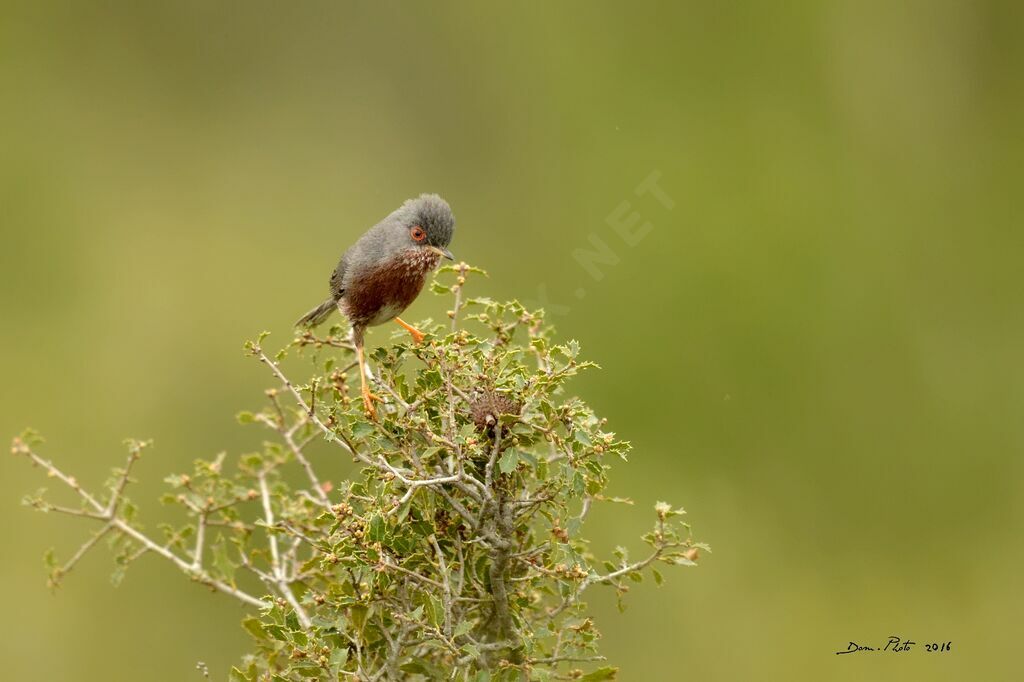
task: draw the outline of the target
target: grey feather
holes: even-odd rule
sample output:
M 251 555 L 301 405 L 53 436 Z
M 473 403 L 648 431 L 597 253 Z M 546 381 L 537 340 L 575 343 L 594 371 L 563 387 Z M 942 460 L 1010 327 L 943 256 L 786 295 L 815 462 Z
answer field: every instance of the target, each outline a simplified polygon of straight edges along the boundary
M 324 322 L 337 307 L 337 300 L 331 297 L 307 313 L 294 324 L 298 327 L 314 327 Z
M 339 278 L 342 292 L 354 277 L 358 277 L 368 269 L 404 250 L 418 246 L 410 241 L 409 231 L 412 226 L 419 225 L 426 230 L 428 245 L 446 248 L 450 243 L 455 229 L 455 219 L 447 202 L 436 194 L 423 194 L 416 198 L 407 200 L 397 209 L 370 229 L 343 255 L 338 267 L 342 272 Z

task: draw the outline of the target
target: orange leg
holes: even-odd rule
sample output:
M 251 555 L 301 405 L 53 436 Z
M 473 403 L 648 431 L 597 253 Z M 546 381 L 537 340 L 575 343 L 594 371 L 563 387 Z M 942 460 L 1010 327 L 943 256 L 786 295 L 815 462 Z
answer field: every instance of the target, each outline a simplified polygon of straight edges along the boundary
M 376 411 L 373 405 L 373 400 L 378 398 L 371 393 L 369 389 L 366 374 L 365 362 L 363 348 L 361 343 L 356 346 L 357 357 L 360 373 L 361 393 L 365 409 L 370 418 L 376 420 Z
M 420 331 L 411 325 L 405 322 L 400 318 L 396 317 L 394 321 L 408 331 L 412 336 L 416 344 L 421 344 L 425 336 L 423 332 Z

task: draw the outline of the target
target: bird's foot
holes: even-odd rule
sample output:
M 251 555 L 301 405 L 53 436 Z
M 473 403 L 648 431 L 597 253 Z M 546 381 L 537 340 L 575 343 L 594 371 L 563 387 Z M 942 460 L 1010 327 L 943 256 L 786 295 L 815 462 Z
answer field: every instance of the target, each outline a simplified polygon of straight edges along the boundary
M 377 416 L 377 412 L 375 407 L 373 401 L 382 402 L 381 398 L 370 392 L 369 388 L 367 386 L 363 386 L 361 392 L 365 410 L 369 419 L 376 420 Z
M 395 318 L 395 322 L 401 326 L 409 332 L 413 339 L 415 344 L 418 345 L 422 343 L 425 337 L 425 334 L 413 326 L 405 322 L 400 318 Z

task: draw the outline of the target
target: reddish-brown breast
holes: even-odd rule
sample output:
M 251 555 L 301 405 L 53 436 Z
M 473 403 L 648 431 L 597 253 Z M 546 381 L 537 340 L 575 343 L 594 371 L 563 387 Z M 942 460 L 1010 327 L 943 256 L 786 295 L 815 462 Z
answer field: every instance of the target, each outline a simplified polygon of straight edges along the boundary
M 341 301 L 343 310 L 354 326 L 372 326 L 385 323 L 400 315 L 416 298 L 422 289 L 428 274 L 437 266 L 440 256 L 428 249 L 413 248 L 365 271 L 351 280 Z

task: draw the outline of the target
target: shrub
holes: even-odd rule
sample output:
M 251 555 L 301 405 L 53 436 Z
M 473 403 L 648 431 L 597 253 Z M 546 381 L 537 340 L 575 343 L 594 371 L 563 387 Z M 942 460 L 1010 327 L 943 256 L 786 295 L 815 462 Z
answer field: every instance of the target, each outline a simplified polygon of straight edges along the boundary
M 195 581 L 252 606 L 243 624 L 254 639 L 254 649 L 231 674 L 231 680 L 612 680 L 616 669 L 603 666 L 597 651 L 598 634 L 581 599 L 592 585 L 610 586 L 620 597 L 647 572 L 661 584 L 660 565 L 693 566 L 703 545 L 692 541 L 680 509 L 658 502 L 642 559 L 632 561 L 620 547 L 611 561 L 596 561 L 580 531 L 593 503 L 631 503 L 605 495 L 610 458 L 626 459 L 629 449 L 583 401 L 566 393 L 566 382 L 594 364 L 581 360 L 577 342 L 556 343 L 540 312 L 530 312 L 518 303 L 464 298 L 466 278 L 481 272 L 464 264 L 445 268 L 431 289 L 455 297 L 449 325 L 432 325 L 423 345 L 398 343 L 376 349 L 371 358 L 381 405 L 377 422 L 366 419 L 359 399 L 354 347 L 338 325 L 322 336 L 302 330 L 286 348 L 272 356 L 263 349 L 264 335 L 246 345 L 246 352 L 266 366 L 276 381 L 260 411 L 240 413 L 239 420 L 266 430 L 274 440 L 230 465 L 224 455 L 197 463 L 190 473 L 171 476 L 165 502 L 182 508 L 189 521 L 151 536 L 143 530 L 125 493 L 133 467 L 149 443 L 129 441 L 127 463 L 95 494 L 38 454 L 39 437 L 27 432 L 12 447 L 73 491 L 76 503 L 61 507 L 39 493 L 25 499 L 35 509 L 95 519 L 99 529 L 63 564 L 48 555 L 54 587 L 104 537 L 115 548 L 117 580 L 131 563 L 147 553 L 162 556 Z M 318 440 L 360 465 L 359 476 L 332 486 L 306 452 Z M 292 355 L 312 361 L 312 376 L 291 380 L 283 367 L 298 361 Z

